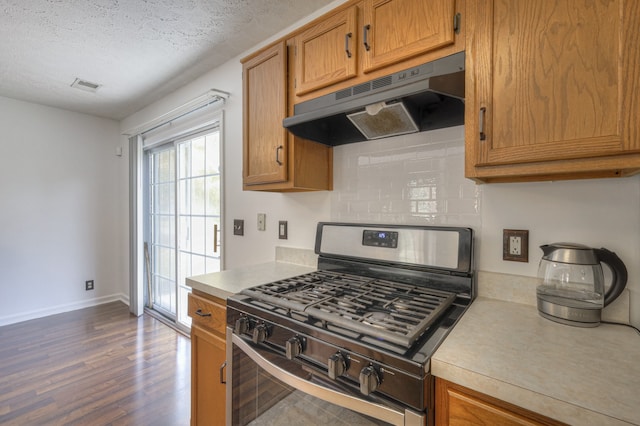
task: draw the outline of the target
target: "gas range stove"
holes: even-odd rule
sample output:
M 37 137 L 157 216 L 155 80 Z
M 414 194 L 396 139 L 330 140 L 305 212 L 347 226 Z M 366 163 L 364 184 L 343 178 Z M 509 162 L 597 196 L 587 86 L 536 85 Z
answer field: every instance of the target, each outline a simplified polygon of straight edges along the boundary
M 298 364 L 316 376 L 351 387 L 365 398 L 381 399 L 421 412 L 427 410 L 432 401 L 430 369 L 430 357 L 474 299 L 474 275 L 472 267 L 472 231 L 468 228 L 319 223 L 317 231 L 315 252 L 319 254 L 318 271 L 250 288 L 227 299 L 227 323 L 231 331 L 250 345 L 264 348 Z

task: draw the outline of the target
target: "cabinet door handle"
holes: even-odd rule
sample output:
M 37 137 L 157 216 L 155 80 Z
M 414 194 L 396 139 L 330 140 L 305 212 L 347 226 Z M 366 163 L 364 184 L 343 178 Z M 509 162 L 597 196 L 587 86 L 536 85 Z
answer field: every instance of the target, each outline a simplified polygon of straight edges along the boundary
M 204 312 L 200 309 L 196 310 L 195 314 L 201 317 L 211 317 L 212 314 L 210 313 L 202 313 Z
M 370 50 L 370 46 L 368 42 L 368 33 L 370 29 L 371 26 L 368 24 L 363 27 L 363 43 L 366 50 L 368 51 Z
M 226 384 L 226 381 L 224 377 L 224 370 L 227 364 L 226 360 L 221 366 L 219 372 L 220 370 L 220 383 L 222 384 Z
M 345 51 L 347 55 L 347 58 L 351 58 L 352 56 L 352 54 L 349 48 L 349 42 L 352 36 L 352 34 L 351 32 L 345 35 Z
M 280 152 L 283 148 L 283 146 L 281 145 L 276 148 L 276 163 L 281 166 L 283 165 L 282 161 L 281 161 L 279 156 Z
M 485 125 L 485 123 L 486 107 L 482 107 L 480 108 L 479 119 L 479 128 L 480 140 L 482 141 L 486 140 Z

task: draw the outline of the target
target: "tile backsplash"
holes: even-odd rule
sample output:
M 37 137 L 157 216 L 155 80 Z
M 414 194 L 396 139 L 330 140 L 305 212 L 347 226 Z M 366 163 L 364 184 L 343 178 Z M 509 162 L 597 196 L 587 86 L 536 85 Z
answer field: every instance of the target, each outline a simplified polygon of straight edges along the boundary
M 334 189 L 331 203 L 332 217 L 334 221 L 463 226 L 479 228 L 481 224 L 480 205 L 482 188 L 464 177 L 464 126 L 449 128 L 341 146 L 334 148 Z

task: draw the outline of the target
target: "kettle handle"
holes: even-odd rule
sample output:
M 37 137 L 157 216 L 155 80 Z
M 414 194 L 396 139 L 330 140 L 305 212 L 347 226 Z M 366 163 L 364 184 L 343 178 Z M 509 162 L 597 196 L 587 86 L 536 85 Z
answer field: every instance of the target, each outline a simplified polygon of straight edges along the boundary
M 593 249 L 601 262 L 606 264 L 610 267 L 612 274 L 612 283 L 609 289 L 604 296 L 604 306 L 608 305 L 620 295 L 626 286 L 628 276 L 626 267 L 622 261 L 614 252 L 610 251 L 605 248 Z

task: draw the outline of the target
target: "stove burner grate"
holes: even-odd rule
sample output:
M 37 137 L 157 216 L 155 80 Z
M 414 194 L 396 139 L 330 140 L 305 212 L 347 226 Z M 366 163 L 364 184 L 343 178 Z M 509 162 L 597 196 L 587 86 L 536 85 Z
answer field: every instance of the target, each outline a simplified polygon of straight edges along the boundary
M 327 271 L 318 271 L 312 273 L 244 290 L 243 293 L 259 300 L 322 320 L 331 325 L 340 327 L 409 348 L 420 336 L 455 300 L 456 294 L 443 291 L 385 280 Z

